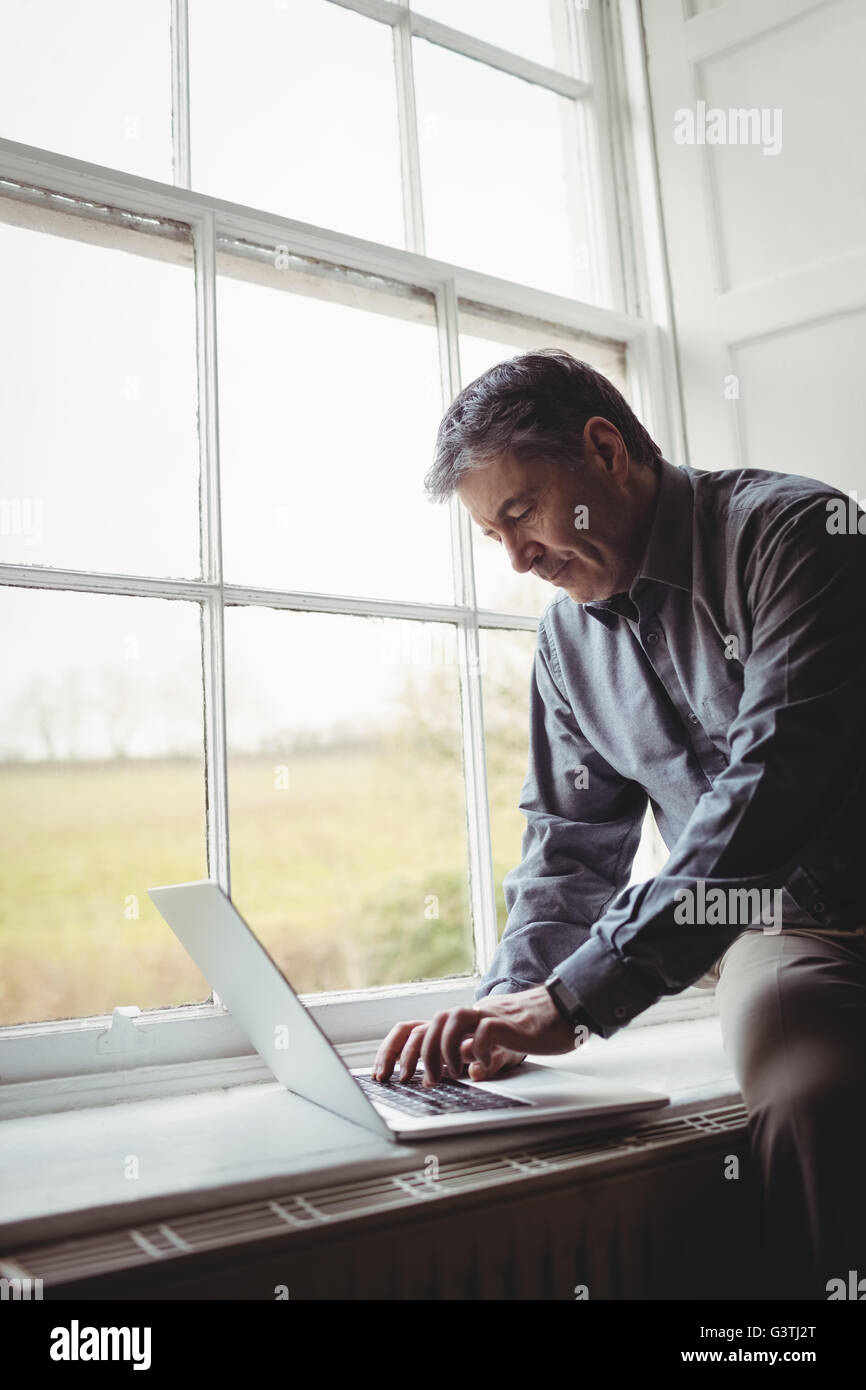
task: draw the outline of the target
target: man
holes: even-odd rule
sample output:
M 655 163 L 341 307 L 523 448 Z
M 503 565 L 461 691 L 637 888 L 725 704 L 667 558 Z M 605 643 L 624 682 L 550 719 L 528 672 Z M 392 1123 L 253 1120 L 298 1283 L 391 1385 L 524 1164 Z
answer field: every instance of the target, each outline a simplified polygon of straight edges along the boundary
M 540 617 L 530 700 L 530 757 L 520 805 L 527 819 L 520 865 L 503 880 L 508 920 L 490 971 L 477 989 L 476 1005 L 397 1025 L 380 1046 L 374 1074 L 410 1076 L 421 1062 L 426 1085 L 447 1074 L 487 1080 L 531 1054 L 562 1054 L 594 1032 L 607 1039 L 659 998 L 697 983 L 717 983 L 723 1041 L 745 1098 L 754 1155 L 761 1176 L 772 1296 L 826 1298 L 828 1281 L 866 1272 L 866 911 L 860 872 L 866 826 L 866 540 L 847 496 L 813 478 L 754 469 L 707 471 L 670 465 L 611 382 L 564 352 L 544 350 L 500 363 L 461 391 L 441 422 L 427 488 L 435 499 L 457 493 L 478 527 L 504 548 L 515 571 L 540 575 L 560 590 Z M 648 802 L 671 855 L 662 870 L 646 883 L 626 887 Z

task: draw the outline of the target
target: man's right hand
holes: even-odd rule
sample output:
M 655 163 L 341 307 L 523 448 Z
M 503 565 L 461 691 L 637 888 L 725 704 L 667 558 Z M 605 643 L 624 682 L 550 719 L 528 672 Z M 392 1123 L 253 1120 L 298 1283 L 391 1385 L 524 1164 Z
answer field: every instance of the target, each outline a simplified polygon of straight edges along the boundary
M 373 1079 L 387 1081 L 397 1067 L 399 1081 L 406 1081 L 414 1075 L 427 1031 L 431 1026 L 431 1020 L 398 1023 L 394 1026 L 379 1047 L 372 1073 Z M 486 1065 L 479 1062 L 473 1055 L 473 1038 L 465 1038 L 460 1047 L 461 1067 L 459 1075 L 464 1075 L 468 1066 L 468 1078 L 473 1081 L 488 1080 L 507 1069 L 519 1065 L 527 1054 L 508 1049 L 503 1046 L 495 1046 Z

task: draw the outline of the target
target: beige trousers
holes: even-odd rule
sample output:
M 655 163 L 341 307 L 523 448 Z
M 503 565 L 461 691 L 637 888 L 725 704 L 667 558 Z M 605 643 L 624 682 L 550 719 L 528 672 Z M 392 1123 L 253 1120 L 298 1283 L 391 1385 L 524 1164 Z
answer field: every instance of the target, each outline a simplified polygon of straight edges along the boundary
M 762 1208 L 763 1297 L 827 1300 L 829 1279 L 849 1280 L 850 1270 L 866 1280 L 866 926 L 848 934 L 792 927 L 773 934 L 754 927 L 741 932 L 714 967 L 723 1043 L 744 1097 L 752 1153 L 760 1179 Z

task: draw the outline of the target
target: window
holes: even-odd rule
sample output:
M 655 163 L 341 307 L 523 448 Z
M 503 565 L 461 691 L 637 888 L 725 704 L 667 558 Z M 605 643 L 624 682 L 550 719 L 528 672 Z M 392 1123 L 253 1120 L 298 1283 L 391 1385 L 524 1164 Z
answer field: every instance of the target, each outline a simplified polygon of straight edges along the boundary
M 336 1039 L 374 1037 L 408 1010 L 469 999 L 505 924 L 500 880 L 519 857 L 528 685 L 537 621 L 550 587 L 510 573 L 459 507 L 431 507 L 421 491 L 439 416 L 462 382 L 527 346 L 564 345 L 614 378 L 661 440 L 667 366 L 657 321 L 641 309 L 639 239 L 613 213 L 624 186 L 603 83 L 612 36 L 579 2 L 498 6 L 358 0 L 140 1 L 124 10 L 91 0 L 85 24 L 65 28 L 64 6 L 47 2 L 3 11 L 19 70 L 0 101 L 0 265 L 5 311 L 0 592 L 4 646 L 17 654 L 3 681 L 0 768 L 8 828 L 0 925 L 8 981 L 0 998 L 0 1045 L 25 1076 L 65 1071 L 99 1067 L 95 1044 L 114 1005 L 148 1009 L 149 1062 L 237 1051 L 225 1016 L 145 895 L 149 885 L 209 876 L 224 885 Z M 85 111 L 67 77 L 80 49 L 98 69 Z

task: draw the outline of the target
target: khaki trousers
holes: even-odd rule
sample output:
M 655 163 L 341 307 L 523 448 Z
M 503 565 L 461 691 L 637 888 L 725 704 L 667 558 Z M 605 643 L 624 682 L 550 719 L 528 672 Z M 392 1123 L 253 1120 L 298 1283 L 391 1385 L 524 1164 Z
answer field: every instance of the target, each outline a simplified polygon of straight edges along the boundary
M 761 1234 L 764 1297 L 827 1300 L 829 1279 L 842 1279 L 848 1286 L 850 1270 L 866 1281 L 866 926 L 851 934 L 790 927 L 774 934 L 756 927 L 741 932 L 714 967 L 723 1043 L 742 1092 L 747 1111 L 751 1150 L 760 1177 L 763 1227 Z

